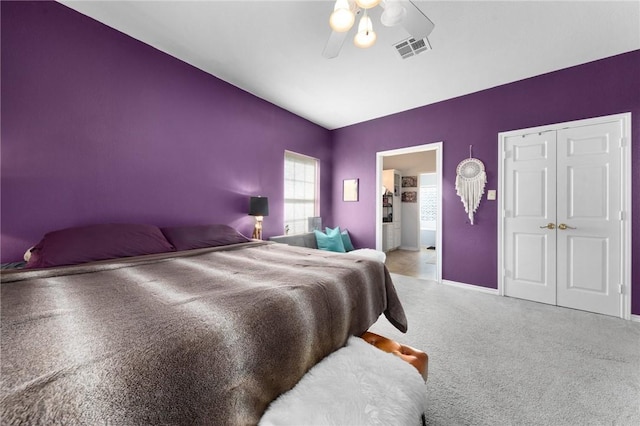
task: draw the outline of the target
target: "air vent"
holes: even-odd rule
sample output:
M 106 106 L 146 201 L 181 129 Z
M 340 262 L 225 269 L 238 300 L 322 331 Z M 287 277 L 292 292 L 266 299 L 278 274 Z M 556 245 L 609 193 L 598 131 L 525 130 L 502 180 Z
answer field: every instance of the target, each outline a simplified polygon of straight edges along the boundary
M 398 42 L 394 46 L 398 52 L 402 59 L 406 59 L 410 57 L 431 49 L 431 45 L 426 37 L 422 39 L 417 40 L 412 37 L 411 38 Z

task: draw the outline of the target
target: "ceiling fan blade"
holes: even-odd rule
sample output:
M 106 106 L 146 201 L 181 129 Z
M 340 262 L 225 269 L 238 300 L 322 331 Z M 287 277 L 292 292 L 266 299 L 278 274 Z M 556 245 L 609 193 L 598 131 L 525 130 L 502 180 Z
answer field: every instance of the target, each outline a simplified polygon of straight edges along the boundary
M 332 31 L 330 36 L 328 40 L 322 53 L 323 56 L 328 59 L 334 58 L 338 56 L 346 38 L 347 38 L 348 32 L 340 32 Z
M 429 18 L 425 16 L 419 8 L 409 0 L 397 0 L 401 5 L 405 7 L 407 13 L 401 24 L 406 31 L 417 40 L 427 37 L 434 29 L 435 25 Z

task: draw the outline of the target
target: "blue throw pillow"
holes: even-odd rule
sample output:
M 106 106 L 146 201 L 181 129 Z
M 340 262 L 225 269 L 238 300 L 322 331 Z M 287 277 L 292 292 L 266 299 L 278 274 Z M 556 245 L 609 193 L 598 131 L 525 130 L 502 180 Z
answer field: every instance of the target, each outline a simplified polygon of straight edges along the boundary
M 340 229 L 339 227 L 333 228 L 325 227 L 325 233 L 330 236 L 336 234 L 340 234 Z
M 332 233 L 329 235 L 315 229 L 314 231 L 316 238 L 316 242 L 319 249 L 328 251 L 341 252 L 345 252 L 345 250 L 341 235 L 340 233 Z
M 345 251 L 347 252 L 355 250 L 355 248 L 352 243 L 349 235 L 347 230 L 340 231 L 340 227 L 333 228 L 325 227 L 325 231 L 327 235 L 332 236 L 338 233 L 341 237 Z
M 346 229 L 341 232 L 341 236 L 346 253 L 347 252 L 355 250 L 355 248 L 352 243 L 348 231 Z

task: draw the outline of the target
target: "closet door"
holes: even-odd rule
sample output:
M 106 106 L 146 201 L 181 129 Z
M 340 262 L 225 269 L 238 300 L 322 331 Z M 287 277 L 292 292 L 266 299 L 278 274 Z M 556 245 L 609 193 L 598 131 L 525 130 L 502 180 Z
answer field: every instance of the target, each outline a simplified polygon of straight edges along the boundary
M 557 277 L 557 305 L 611 315 L 619 315 L 621 311 L 619 288 L 622 268 L 622 224 L 620 218 L 622 198 L 621 127 L 619 121 L 559 130 L 557 138 Z
M 503 274 L 502 279 L 504 295 L 614 316 L 622 316 L 624 310 L 624 271 L 629 268 L 625 263 L 625 240 L 630 234 L 624 223 L 625 201 L 623 190 L 627 184 L 625 169 L 626 155 L 623 142 L 625 133 L 623 120 L 578 125 L 535 133 L 520 132 L 503 138 L 503 187 L 502 254 Z
M 555 239 L 556 209 L 556 131 L 539 134 L 535 133 L 508 137 L 503 148 L 504 162 L 504 279 L 503 277 L 505 295 L 550 304 L 556 304 L 556 243 Z

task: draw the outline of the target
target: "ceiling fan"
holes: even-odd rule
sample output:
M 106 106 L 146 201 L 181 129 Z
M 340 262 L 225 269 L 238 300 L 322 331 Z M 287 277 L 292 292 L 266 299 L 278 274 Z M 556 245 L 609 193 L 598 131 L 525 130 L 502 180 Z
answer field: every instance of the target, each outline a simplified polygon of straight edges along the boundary
M 328 59 L 337 57 L 347 37 L 349 31 L 354 24 L 356 15 L 362 14 L 354 40 L 355 45 L 362 48 L 371 47 L 375 42 L 377 37 L 373 29 L 372 21 L 368 15 L 368 10 L 378 5 L 385 9 L 381 16 L 381 23 L 389 27 L 399 25 L 403 27 L 415 41 L 425 39 L 433 31 L 435 24 L 413 3 L 409 0 L 336 0 L 329 22 L 332 31 L 323 51 L 322 55 Z

